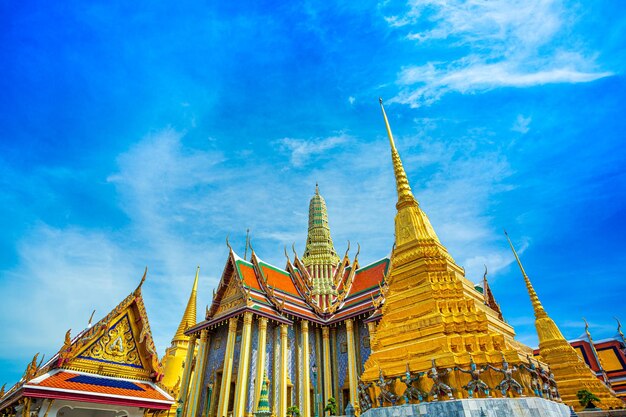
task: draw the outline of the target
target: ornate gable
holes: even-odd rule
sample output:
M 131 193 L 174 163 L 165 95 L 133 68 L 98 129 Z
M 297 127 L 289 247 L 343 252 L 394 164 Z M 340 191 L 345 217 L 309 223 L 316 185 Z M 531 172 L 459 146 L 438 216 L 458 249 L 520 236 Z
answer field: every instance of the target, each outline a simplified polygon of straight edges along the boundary
M 58 354 L 57 359 L 53 362 L 53 366 L 68 369 L 110 376 L 119 376 L 136 379 L 147 379 L 160 380 L 162 376 L 162 368 L 158 358 L 152 337 L 141 293 L 141 286 L 145 280 L 147 269 L 138 288 L 127 297 L 106 316 L 92 327 L 79 334 L 74 340 L 70 341 L 68 331 L 65 344 Z
M 238 258 L 230 248 L 229 256 L 227 261 L 219 284 L 217 290 L 214 294 L 213 300 L 210 308 L 207 312 L 207 318 L 216 318 L 248 305 L 250 296 L 250 291 L 243 282 L 243 278 L 239 273 L 236 263 Z
M 76 358 L 136 368 L 143 368 L 143 366 L 129 316 L 133 313 L 127 311 L 108 329 L 99 337 L 83 350 Z

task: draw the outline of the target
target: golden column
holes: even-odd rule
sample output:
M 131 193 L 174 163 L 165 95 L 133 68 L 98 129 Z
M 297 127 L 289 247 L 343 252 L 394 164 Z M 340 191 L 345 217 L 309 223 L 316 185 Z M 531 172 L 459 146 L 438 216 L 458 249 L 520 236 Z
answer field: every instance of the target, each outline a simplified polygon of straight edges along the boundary
M 208 329 L 201 330 L 201 337 L 198 352 L 196 358 L 196 362 L 193 381 L 192 389 L 189 395 L 189 400 L 186 417 L 194 417 L 197 411 L 197 407 L 201 397 L 202 381 L 207 348 L 208 334 Z
M 281 340 L 280 343 L 281 354 L 280 356 L 281 362 L 280 366 L 279 399 L 279 416 L 285 416 L 287 412 L 287 356 L 288 352 L 287 345 L 288 328 L 286 324 L 281 324 L 280 329 Z
M 197 338 L 197 334 L 193 334 L 190 336 L 188 348 L 184 364 L 184 370 L 183 374 L 178 398 L 179 404 L 176 405 L 179 406 L 184 410 L 187 403 L 187 395 L 190 382 L 192 365 L 193 359 L 193 355 L 195 351 L 195 346 Z
M 229 327 L 223 365 L 223 369 L 222 380 L 218 405 L 217 413 L 217 417 L 226 416 L 228 412 L 228 407 L 232 374 L 233 360 L 238 318 L 236 317 L 229 318 Z
M 238 416 L 244 416 L 245 407 L 246 405 L 246 396 L 248 384 L 248 379 L 251 337 L 252 313 L 249 312 L 244 313 L 239 364 L 237 380 L 235 391 L 235 397 L 233 415 Z
M 253 412 L 256 413 L 261 389 L 263 383 L 265 367 L 266 346 L 267 334 L 267 325 L 268 321 L 267 318 L 261 317 L 258 321 L 258 345 L 256 365 L 257 369 L 255 383 L 255 388 L 253 406 Z
M 353 319 L 346 320 L 346 321 L 348 360 L 349 390 L 350 388 L 350 402 L 355 409 L 358 410 L 359 406 L 357 399 L 357 368 L 355 346 L 355 341 L 353 323 Z
M 328 400 L 332 395 L 331 362 L 330 354 L 329 327 L 322 327 L 323 349 L 323 357 L 324 379 L 324 404 L 328 403 Z
M 302 386 L 303 392 L 302 417 L 311 417 L 310 402 L 310 378 L 309 369 L 310 365 L 309 362 L 310 357 L 309 346 L 309 341 L 308 322 L 303 320 L 301 323 L 302 351 L 302 374 L 303 382 Z

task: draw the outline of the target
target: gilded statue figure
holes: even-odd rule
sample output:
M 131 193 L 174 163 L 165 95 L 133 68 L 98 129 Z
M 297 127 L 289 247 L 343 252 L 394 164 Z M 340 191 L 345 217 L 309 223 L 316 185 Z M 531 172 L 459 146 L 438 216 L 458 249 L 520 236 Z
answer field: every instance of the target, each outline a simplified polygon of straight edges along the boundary
M 359 403 L 361 414 L 373 407 L 373 403 L 368 389 L 372 386 L 372 382 L 366 384 L 360 380 L 357 389 L 359 399 Z
M 470 355 L 470 369 L 468 370 L 462 369 L 458 367 L 453 368 L 456 370 L 470 375 L 471 379 L 466 385 L 462 387 L 464 389 L 468 391 L 469 398 L 473 398 L 474 392 L 483 392 L 489 399 L 490 395 L 490 388 L 485 382 L 480 379 L 480 375 L 487 370 L 487 365 L 481 369 L 478 368 Z
M 384 402 L 389 402 L 394 406 L 398 398 L 396 394 L 393 391 L 394 378 L 389 379 L 385 379 L 382 371 L 379 367 L 379 379 L 374 383 L 380 388 L 380 393 L 377 398 L 379 403 L 380 407 L 383 407 Z
M 544 368 L 540 367 L 538 368 L 539 372 L 539 376 L 541 383 L 541 387 L 542 395 L 543 397 L 551 400 L 553 399 L 552 394 L 550 383 L 550 378 L 548 373 Z
M 524 369 L 530 374 L 531 380 L 531 387 L 535 395 L 535 396 L 542 397 L 541 388 L 539 381 L 539 373 L 536 367 L 529 356 L 527 356 L 528 361 L 528 365 L 524 364 L 523 363 L 519 365 L 520 369 Z
M 523 388 L 521 384 L 513 378 L 513 372 L 517 372 L 518 368 L 514 366 L 511 368 L 505 358 L 503 353 L 502 356 L 502 368 L 500 369 L 495 367 L 491 365 L 488 365 L 489 368 L 495 371 L 503 374 L 503 379 L 495 388 L 499 390 L 505 398 L 508 392 L 512 389 L 516 391 L 519 396 L 523 396 Z
M 558 390 L 557 383 L 554 377 L 554 375 L 550 368 L 551 367 L 548 367 L 549 377 L 549 381 L 550 390 L 552 397 L 553 400 L 559 401 L 561 400 L 559 391 Z
M 409 404 L 411 400 L 417 400 L 421 402 L 428 397 L 428 393 L 413 385 L 415 382 L 419 383 L 419 379 L 426 373 L 424 372 L 411 373 L 408 362 L 406 365 L 406 371 L 405 375 L 398 378 L 405 383 L 406 387 L 403 395 L 405 404 Z
M 445 369 L 440 373 L 437 369 L 435 360 L 433 358 L 431 370 L 428 373 L 428 377 L 433 380 L 433 385 L 430 391 L 429 395 L 433 396 L 434 401 L 438 401 L 438 395 L 441 393 L 447 394 L 449 399 L 453 399 L 452 388 L 448 385 L 443 382 L 443 378 L 445 378 L 449 373 L 451 369 Z

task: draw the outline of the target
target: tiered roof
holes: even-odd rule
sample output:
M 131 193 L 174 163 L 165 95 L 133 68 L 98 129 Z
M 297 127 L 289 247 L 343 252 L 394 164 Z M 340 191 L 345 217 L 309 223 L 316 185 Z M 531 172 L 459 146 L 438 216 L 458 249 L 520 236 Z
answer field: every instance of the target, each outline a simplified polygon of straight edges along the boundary
M 321 309 L 312 298 L 311 289 L 302 271 L 301 262 L 296 255 L 293 262 L 288 258 L 286 267 L 283 269 L 265 262 L 253 251 L 250 260 L 244 260 L 231 249 L 219 285 L 213 295 L 213 300 L 205 319 L 186 332 L 189 334 L 197 332 L 201 329 L 214 326 L 233 316 L 249 311 L 280 323 L 290 324 L 297 320 L 306 320 L 320 324 L 332 324 L 352 317 L 372 314 L 380 304 L 381 293 L 389 267 L 389 258 L 385 258 L 364 267 L 359 267 L 357 257 L 351 264 L 346 255 L 339 265 L 336 285 L 338 292 L 327 309 Z

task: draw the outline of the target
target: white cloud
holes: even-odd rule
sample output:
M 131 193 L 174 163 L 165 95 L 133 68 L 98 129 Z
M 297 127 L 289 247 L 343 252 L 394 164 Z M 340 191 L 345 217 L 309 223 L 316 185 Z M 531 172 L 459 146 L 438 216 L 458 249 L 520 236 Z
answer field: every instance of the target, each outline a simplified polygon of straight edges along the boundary
M 354 104 L 356 100 L 355 97 L 351 96 L 348 99 L 349 103 L 352 105 Z
M 583 83 L 610 76 L 611 72 L 598 70 L 592 54 L 581 50 L 578 43 L 569 38 L 563 41 L 574 22 L 560 0 L 494 0 L 490 1 L 464 0 L 441 1 L 437 0 L 410 1 L 405 15 L 386 18 L 391 27 L 406 27 L 409 31 L 406 38 L 422 43 L 446 42 L 440 46 L 448 49 L 445 55 L 454 57 L 445 63 L 431 61 L 424 65 L 409 65 L 401 70 L 397 82 L 403 89 L 392 101 L 410 105 L 414 107 L 431 104 L 450 92 L 466 94 L 486 91 L 501 87 L 528 87 L 553 83 Z
M 531 116 L 527 117 L 526 117 L 521 114 L 519 114 L 514 124 L 510 130 L 524 134 L 527 134 L 530 129 L 530 124 L 532 120 Z
M 343 132 L 340 132 L 336 135 L 324 138 L 306 139 L 284 138 L 277 141 L 282 151 L 290 154 L 290 159 L 292 164 L 297 167 L 303 166 L 313 158 L 342 145 L 349 141 L 351 137 Z
M 64 335 L 68 328 L 73 328 L 73 335 L 85 328 L 92 310 L 97 309 L 96 317 L 102 317 L 137 285 L 143 271 L 140 267 L 133 268 L 131 251 L 122 250 L 111 236 L 104 233 L 71 227 L 63 230 L 40 223 L 19 242 L 17 249 L 19 265 L 13 269 L 2 272 L 3 278 L 0 282 L 0 294 L 13 294 L 12 298 L 6 296 L 0 304 L 0 317 L 11 317 L 10 325 L 3 325 L 3 338 L 11 343 L 0 343 L 0 358 L 18 355 L 24 359 L 30 357 L 37 352 L 45 353 L 48 358 L 61 347 Z

